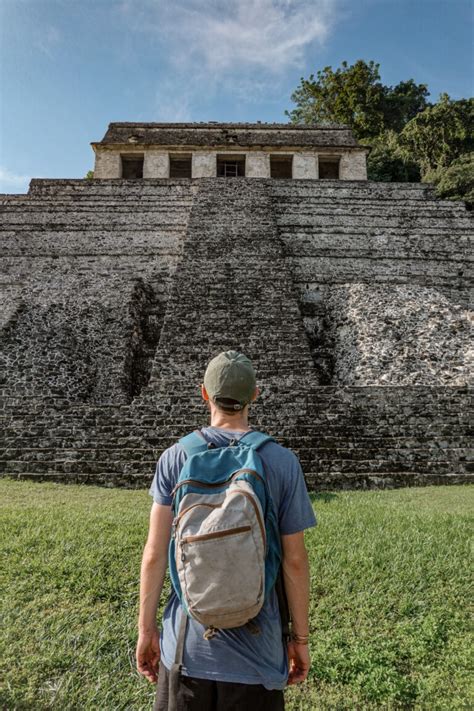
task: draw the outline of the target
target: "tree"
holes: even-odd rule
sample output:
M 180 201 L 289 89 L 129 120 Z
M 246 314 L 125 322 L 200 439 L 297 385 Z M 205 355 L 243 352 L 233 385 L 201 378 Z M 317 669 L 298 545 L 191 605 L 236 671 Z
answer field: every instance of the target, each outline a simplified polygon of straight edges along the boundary
M 425 84 L 417 85 L 412 79 L 400 83 L 394 87 L 386 86 L 380 82 L 379 65 L 372 61 L 357 60 L 354 65 L 349 66 L 347 62 L 342 62 L 342 66 L 335 71 L 329 66 L 317 72 L 316 79 L 313 74 L 307 79 L 301 78 L 299 86 L 290 98 L 297 106 L 290 112 L 285 112 L 292 122 L 304 124 L 315 123 L 323 124 L 332 123 L 341 123 L 350 126 L 358 139 L 370 138 L 390 129 L 398 131 L 411 119 L 427 106 L 426 97 L 429 93 Z
M 89 170 L 86 175 L 84 179 L 91 180 L 94 178 L 94 172 L 93 170 Z
M 400 132 L 409 121 L 427 108 L 428 104 L 426 98 L 430 94 L 425 84 L 416 84 L 412 78 L 411 80 L 399 82 L 395 87 L 384 87 L 383 111 L 384 115 L 386 128 Z
M 397 133 L 392 130 L 390 130 L 371 140 L 372 149 L 367 160 L 368 180 L 388 182 L 419 182 L 421 177 L 419 168 L 416 162 L 412 160 L 400 146 Z
M 429 172 L 448 167 L 452 162 L 463 154 L 474 151 L 474 99 L 452 101 L 447 94 L 442 94 L 438 103 L 429 107 L 411 119 L 400 133 L 400 143 L 419 165 L 423 175 Z
M 464 200 L 467 204 L 469 208 L 474 209 L 474 152 L 465 154 L 454 160 L 448 168 L 441 167 L 436 170 L 426 173 L 422 180 L 435 184 L 438 196 L 441 197 L 456 200 Z

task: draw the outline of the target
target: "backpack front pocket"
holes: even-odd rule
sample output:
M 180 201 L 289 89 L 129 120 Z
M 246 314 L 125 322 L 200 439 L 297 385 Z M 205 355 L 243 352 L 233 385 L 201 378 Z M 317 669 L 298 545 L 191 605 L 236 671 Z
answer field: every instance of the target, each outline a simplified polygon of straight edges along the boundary
M 205 534 L 187 536 L 181 540 L 181 545 L 188 543 L 196 542 L 215 539 L 234 535 L 246 532 L 251 531 L 251 526 L 243 526 L 221 531 L 212 532 Z
M 264 567 L 262 558 L 264 551 L 262 544 L 254 539 L 255 531 L 250 524 L 229 528 L 192 535 L 183 535 L 176 546 L 177 565 L 187 606 L 190 614 L 203 624 L 211 624 L 216 627 L 234 627 L 244 624 L 258 612 L 263 602 L 264 582 L 263 575 Z

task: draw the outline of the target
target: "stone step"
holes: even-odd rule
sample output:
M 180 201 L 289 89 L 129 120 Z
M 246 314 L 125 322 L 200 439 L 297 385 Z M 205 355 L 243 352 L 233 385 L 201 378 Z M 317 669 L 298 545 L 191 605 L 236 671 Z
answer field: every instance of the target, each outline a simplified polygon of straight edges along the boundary
M 374 474 L 369 474 L 332 472 L 328 474 L 318 473 L 307 473 L 306 478 L 308 488 L 312 491 L 355 489 L 383 489 L 413 486 L 462 484 L 472 483 L 472 475 L 458 472 L 452 473 L 437 474 L 432 472 L 401 471 L 399 472 L 378 472 Z
M 429 211 L 435 213 L 440 209 L 456 214 L 465 215 L 467 211 L 463 201 L 447 200 L 425 197 L 422 201 L 417 194 L 414 199 L 410 196 L 405 196 L 404 199 L 397 200 L 384 196 L 373 196 L 370 192 L 360 196 L 355 194 L 342 196 L 335 193 L 325 196 L 324 194 L 314 195 L 308 192 L 304 194 L 289 193 L 274 200 L 274 207 L 276 214 L 285 213 L 297 213 L 301 210 L 308 213 L 308 208 L 314 207 L 321 208 L 329 208 L 333 205 L 337 208 L 360 211 L 375 209 L 382 209 L 396 212 L 408 210 L 413 211 Z
M 436 229 L 438 232 L 441 228 L 446 231 L 453 229 L 469 233 L 473 228 L 472 221 L 468 218 L 438 215 L 435 219 L 429 216 L 413 216 L 401 214 L 391 217 L 383 214 L 375 215 L 347 215 L 342 214 L 333 216 L 327 215 L 319 215 L 312 213 L 307 215 L 301 214 L 293 219 L 290 215 L 281 216 L 278 220 L 279 229 L 284 233 L 289 231 L 293 228 L 309 228 L 316 231 L 329 226 L 333 229 L 346 228 L 353 230 L 370 228 L 371 229 L 384 230 L 388 228 L 400 230 L 418 231 L 422 230 L 424 234 L 430 234 L 430 230 Z
M 299 459 L 306 469 L 313 461 L 323 462 L 346 461 L 360 462 L 381 460 L 410 462 L 459 461 L 474 461 L 474 450 L 469 448 L 469 442 L 464 446 L 457 446 L 448 445 L 442 448 L 433 442 L 424 448 L 418 444 L 408 449 L 393 446 L 366 447 L 356 446 L 349 448 L 341 443 L 337 446 L 330 447 L 316 446 L 308 450 L 299 440 L 292 444 L 297 447 Z M 37 462 L 54 462 L 58 463 L 69 462 L 145 462 L 156 461 L 163 450 L 173 442 L 169 438 L 159 447 L 135 448 L 131 447 L 111 448 L 107 449 L 102 446 L 96 449 L 74 448 L 40 448 L 32 449 L 24 448 L 16 449 L 12 447 L 0 451 L 0 459 L 6 461 Z
M 350 489 L 375 489 L 414 486 L 423 486 L 431 484 L 460 484 L 472 482 L 472 475 L 457 472 L 440 474 L 425 471 L 421 472 L 413 471 L 385 472 L 380 471 L 374 474 L 330 472 L 332 473 L 307 472 L 306 479 L 310 490 L 316 491 Z M 120 487 L 131 489 L 144 489 L 150 486 L 152 479 L 152 474 L 124 474 L 115 471 L 90 474 L 81 473 L 69 474 L 58 472 L 45 472 L 39 473 L 26 470 L 19 472 L 6 474 L 2 476 L 23 480 L 44 481 L 67 484 L 67 483 L 96 485 L 113 488 Z
M 463 474 L 474 473 L 474 464 L 451 461 L 429 461 L 385 460 L 381 458 L 374 460 L 354 460 L 314 458 L 311 462 L 311 470 L 324 474 L 335 472 L 355 474 L 375 474 L 379 472 L 394 472 L 414 471 L 418 473 L 429 472 L 436 475 Z M 48 473 L 57 472 L 67 474 L 95 474 L 109 472 L 113 475 L 116 471 L 125 474 L 153 474 L 156 466 L 156 459 L 150 458 L 149 462 L 132 460 L 115 462 L 94 460 L 82 461 L 69 460 L 61 461 L 56 460 L 28 462 L 11 460 L 0 461 L 0 473 L 14 473 L 32 469 L 39 474 L 43 472 Z M 305 461 L 301 461 L 303 472 L 309 471 Z
M 103 214 L 93 211 L 89 213 L 66 213 L 62 211 L 55 213 L 38 212 L 34 217 L 34 222 L 28 214 L 22 213 L 15 215 L 6 215 L 2 221 L 5 230 L 21 229 L 32 225 L 36 228 L 41 225 L 45 230 L 62 228 L 69 231 L 73 228 L 77 229 L 94 228 L 102 229 L 106 226 L 108 230 L 125 228 L 137 231 L 139 227 L 155 228 L 164 225 L 172 226 L 178 224 L 185 224 L 185 219 L 181 211 L 172 212 L 168 210 L 149 215 L 142 210 L 132 211 L 127 211 L 119 216 L 115 210 L 111 210 L 109 215 L 105 211 Z
M 416 183 L 376 183 L 368 181 L 297 181 L 240 179 L 232 183 L 249 184 L 258 189 L 262 184 L 271 189 L 272 194 L 282 197 L 286 194 L 295 195 L 340 195 L 382 197 L 393 200 L 407 198 L 424 200 L 435 196 L 432 186 Z M 213 186 L 215 190 L 222 190 L 228 187 L 225 183 L 230 182 L 217 178 L 195 180 L 169 180 L 164 179 L 128 180 L 54 180 L 40 179 L 31 181 L 29 194 L 34 196 L 88 194 L 136 194 L 140 195 L 157 193 L 156 191 L 174 188 L 188 191 L 200 188 L 206 183 Z M 236 193 L 242 186 L 234 185 L 233 189 Z
M 150 448 L 160 450 L 174 443 L 182 436 L 199 426 L 199 418 L 193 423 L 173 422 L 173 427 L 160 428 L 150 427 L 117 427 L 110 426 L 99 428 L 92 425 L 84 429 L 63 427 L 48 430 L 43 427 L 32 430 L 26 425 L 18 427 L 18 431 L 6 427 L 2 439 L 2 446 L 13 451 L 44 447 L 49 447 L 54 451 L 89 448 L 100 451 L 106 449 L 123 448 L 137 449 Z M 310 446 L 310 451 L 316 451 L 315 446 L 322 439 L 323 433 L 330 443 L 326 448 L 328 452 L 345 450 L 348 457 L 358 456 L 357 452 L 397 449 L 400 442 L 415 440 L 420 451 L 444 451 L 443 445 L 452 438 L 458 439 L 470 438 L 468 423 L 455 426 L 451 423 L 433 428 L 430 442 L 426 441 L 426 428 L 421 425 L 403 428 L 397 427 L 392 435 L 386 431 L 391 429 L 387 425 L 384 430 L 367 427 L 358 429 L 346 425 L 328 428 L 323 425 L 315 427 L 310 439 L 280 428 L 276 433 L 270 427 L 259 426 L 258 429 L 276 434 L 278 440 L 288 447 L 304 451 Z M 449 443 L 446 449 L 455 449 L 455 444 Z M 469 442 L 466 446 L 460 445 L 460 449 L 467 449 Z
M 90 197 L 82 196 L 78 199 L 62 198 L 40 198 L 26 195 L 22 201 L 0 203 L 0 208 L 2 212 L 14 214 L 25 210 L 33 212 L 40 210 L 51 211 L 63 210 L 67 212 L 76 211 L 80 212 L 101 209 L 109 209 L 113 208 L 122 211 L 133 208 L 154 212 L 169 208 L 173 210 L 191 208 L 193 201 L 193 196 L 172 192 L 143 197 L 138 196 L 132 197 L 128 196 L 94 196 Z
M 313 197 L 309 195 L 303 196 L 296 195 L 292 198 L 275 200 L 272 206 L 274 214 L 297 216 L 301 214 L 310 214 L 314 211 L 325 214 L 333 209 L 340 212 L 362 214 L 376 212 L 381 212 L 396 215 L 403 213 L 428 214 L 436 216 L 437 213 L 466 217 L 470 216 L 463 203 L 449 200 L 424 200 L 405 198 L 404 200 L 394 201 L 390 199 L 351 196 L 341 197 L 334 195 L 326 197 L 322 196 Z M 25 195 L 19 200 L 0 199 L 0 210 L 13 213 L 25 209 L 33 211 L 38 209 L 53 210 L 61 209 L 68 210 L 97 209 L 115 207 L 120 210 L 134 208 L 148 210 L 159 210 L 168 204 L 171 209 L 188 208 L 193 204 L 194 195 L 169 191 L 165 193 L 156 193 L 144 195 L 88 195 L 48 197 L 40 197 Z M 231 196 L 228 201 L 230 205 L 239 199 Z M 208 206 L 214 211 L 211 199 Z
M 143 181 L 114 179 L 110 180 L 95 180 L 91 181 L 78 179 L 65 179 L 59 180 L 35 179 L 30 182 L 28 195 L 37 197 L 58 196 L 72 196 L 80 194 L 93 195 L 126 195 L 130 197 L 134 195 L 153 195 L 175 191 L 189 194 L 194 188 L 191 180 L 156 179 Z

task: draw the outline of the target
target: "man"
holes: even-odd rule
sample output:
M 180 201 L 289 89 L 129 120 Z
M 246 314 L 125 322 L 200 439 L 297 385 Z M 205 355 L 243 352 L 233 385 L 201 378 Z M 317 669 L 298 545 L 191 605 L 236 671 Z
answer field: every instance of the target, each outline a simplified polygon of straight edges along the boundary
M 188 618 L 182 669 L 174 708 L 185 711 L 210 711 L 239 710 L 278 711 L 284 708 L 283 690 L 286 685 L 303 681 L 307 676 L 310 665 L 308 646 L 309 569 L 303 530 L 316 524 L 299 461 L 293 452 L 269 440 L 259 450 L 277 517 L 281 539 L 283 578 L 292 621 L 291 639 L 285 651 L 282 639 L 282 629 L 276 591 L 271 592 L 255 620 L 261 633 L 254 635 L 245 627 L 220 630 L 211 640 L 202 638 L 205 627 L 192 618 Z M 153 497 L 149 531 L 141 567 L 139 634 L 136 654 L 138 671 L 151 682 L 158 683 L 154 710 L 161 711 L 168 709 L 169 671 L 174 661 L 182 608 L 173 588 L 164 612 L 161 646 L 156 614 L 167 567 L 167 559 L 173 516 L 171 508 L 172 492 L 186 458 L 183 448 L 176 443 L 161 455 L 149 492 Z M 214 358 L 207 367 L 201 392 L 210 409 L 211 425 L 202 429 L 203 438 L 217 447 L 226 446 L 250 430 L 248 416 L 249 405 L 259 394 L 252 364 L 245 356 L 234 351 L 227 351 Z

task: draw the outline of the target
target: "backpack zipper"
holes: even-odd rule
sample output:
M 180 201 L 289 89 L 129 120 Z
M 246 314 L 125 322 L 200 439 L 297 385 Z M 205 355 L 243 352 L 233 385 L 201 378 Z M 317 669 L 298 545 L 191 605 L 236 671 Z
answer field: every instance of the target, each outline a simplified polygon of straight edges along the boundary
M 266 533 L 258 506 L 249 492 L 243 491 L 237 491 L 232 494 L 232 496 L 243 495 L 250 501 L 254 509 L 257 518 L 264 544 L 266 547 Z M 221 508 L 223 504 L 196 503 L 183 510 L 174 520 L 172 525 L 173 529 L 173 535 L 174 537 L 174 532 L 178 526 L 182 517 L 191 510 L 200 506 L 205 506 L 211 508 Z
M 179 523 L 180 519 L 188 512 L 196 507 L 201 506 L 205 506 L 211 508 L 218 508 L 222 505 L 220 504 L 213 504 L 204 502 L 202 503 L 197 503 L 190 506 L 185 509 L 174 519 L 173 524 L 176 527 Z
M 245 468 L 236 471 L 227 479 L 223 481 L 219 482 L 212 483 L 206 482 L 202 482 L 198 480 L 192 479 L 187 479 L 180 482 L 175 486 L 172 492 L 173 497 L 175 493 L 182 485 L 189 484 L 205 488 L 216 488 L 228 485 L 235 477 L 241 474 L 246 473 L 251 474 L 260 480 L 265 485 L 265 480 L 254 470 Z
M 250 531 L 252 526 L 248 525 L 220 531 L 204 534 L 187 536 L 187 537 L 181 539 L 180 544 L 181 545 L 188 543 L 207 540 L 219 538 Z

